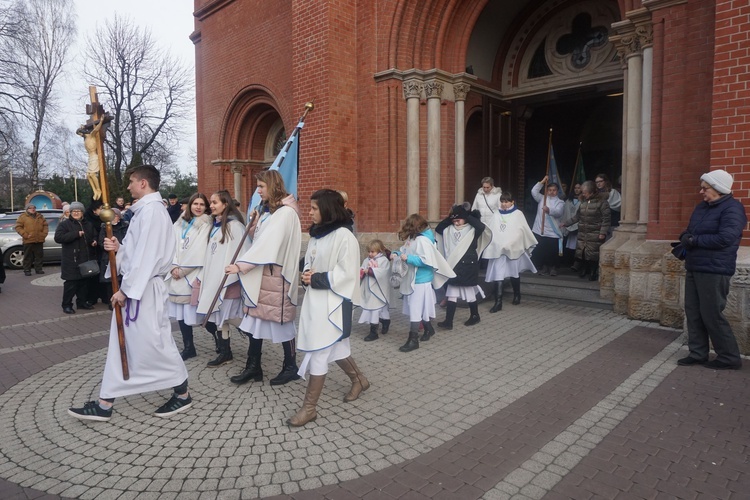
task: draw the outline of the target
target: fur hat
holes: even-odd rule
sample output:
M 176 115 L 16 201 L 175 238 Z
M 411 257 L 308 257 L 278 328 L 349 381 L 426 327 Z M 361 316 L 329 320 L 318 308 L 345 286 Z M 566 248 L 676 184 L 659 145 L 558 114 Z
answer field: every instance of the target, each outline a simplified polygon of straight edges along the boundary
M 733 176 L 724 170 L 718 169 L 720 170 L 714 170 L 701 176 L 700 180 L 704 181 L 721 194 L 728 194 L 732 192 Z
M 85 209 L 83 203 L 77 201 L 70 204 L 70 208 L 71 212 L 77 210 L 79 210 L 83 212 Z
M 451 209 L 449 216 L 452 219 L 462 219 L 466 221 L 471 214 L 470 214 L 469 210 L 471 206 L 465 203 L 461 205 L 454 205 Z

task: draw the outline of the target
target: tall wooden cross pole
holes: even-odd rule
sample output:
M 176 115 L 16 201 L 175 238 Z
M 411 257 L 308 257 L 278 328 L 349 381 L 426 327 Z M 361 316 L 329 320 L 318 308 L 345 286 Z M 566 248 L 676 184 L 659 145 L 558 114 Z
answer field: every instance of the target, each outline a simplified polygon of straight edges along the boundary
M 107 176 L 104 152 L 104 139 L 107 128 L 107 122 L 111 120 L 110 116 L 104 112 L 104 108 L 99 102 L 95 86 L 89 86 L 91 104 L 87 104 L 86 113 L 91 117 L 83 128 L 87 129 L 91 125 L 91 132 L 96 139 L 96 147 L 99 165 L 99 173 L 98 177 L 103 205 L 100 214 L 100 218 L 105 224 L 107 238 L 111 239 L 113 235 L 112 225 L 115 215 L 109 204 L 109 195 L 107 183 Z M 117 303 L 113 303 L 118 333 L 118 339 L 124 380 L 129 380 L 129 372 L 121 306 Z M 114 251 L 108 251 L 113 295 L 119 290 L 119 283 L 117 277 L 116 255 Z

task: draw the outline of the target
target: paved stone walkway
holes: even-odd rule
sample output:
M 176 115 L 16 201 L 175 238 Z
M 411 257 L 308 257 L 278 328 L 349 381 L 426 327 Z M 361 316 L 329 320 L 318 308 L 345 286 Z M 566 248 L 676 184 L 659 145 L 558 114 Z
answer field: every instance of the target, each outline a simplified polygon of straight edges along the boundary
M 746 498 L 750 487 L 750 423 L 750 368 L 722 373 L 700 367 L 677 367 L 674 360 L 686 354 L 679 332 L 628 319 L 610 312 L 527 301 L 490 315 L 487 304 L 480 305 L 481 323 L 471 328 L 461 325 L 469 311 L 459 308 L 454 331 L 442 332 L 411 354 L 397 352 L 409 325 L 396 307 L 390 334 L 373 343 L 363 343 L 367 328 L 358 324 L 352 337 L 353 354 L 373 386 L 355 403 L 342 403 L 349 379 L 333 365 L 318 406 L 319 419 L 302 429 L 289 428 L 284 422 L 300 406 L 306 385 L 301 381 L 273 388 L 267 382 L 281 367 L 282 349 L 267 342 L 262 360 L 267 380 L 238 387 L 227 380 L 243 366 L 247 340 L 233 335 L 235 362 L 217 369 L 204 367 L 212 355 L 210 337 L 200 328 L 195 332 L 200 357 L 187 361 L 195 407 L 168 420 L 151 415 L 169 395 L 169 390 L 118 399 L 110 423 L 84 423 L 67 416 L 68 406 L 96 398 L 104 360 L 110 314 L 101 303 L 92 311 L 66 317 L 59 306 L 62 289 L 50 266 L 45 277 L 34 279 L 12 270 L 0 296 L 0 498 L 337 498 L 575 498 Z

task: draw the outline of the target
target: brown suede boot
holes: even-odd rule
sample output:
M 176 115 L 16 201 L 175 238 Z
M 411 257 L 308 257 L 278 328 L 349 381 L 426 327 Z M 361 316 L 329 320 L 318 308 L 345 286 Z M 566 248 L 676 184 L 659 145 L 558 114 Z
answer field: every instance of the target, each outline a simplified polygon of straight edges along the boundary
M 310 375 L 308 384 L 302 407 L 295 415 L 287 420 L 288 425 L 296 427 L 303 426 L 307 423 L 315 420 L 317 416 L 316 406 L 324 385 L 326 375 Z
M 370 386 L 369 382 L 358 368 L 353 358 L 350 356 L 346 359 L 335 361 L 338 365 L 349 377 L 352 383 L 351 389 L 344 397 L 343 402 L 350 402 L 356 400 L 362 392 L 366 391 Z

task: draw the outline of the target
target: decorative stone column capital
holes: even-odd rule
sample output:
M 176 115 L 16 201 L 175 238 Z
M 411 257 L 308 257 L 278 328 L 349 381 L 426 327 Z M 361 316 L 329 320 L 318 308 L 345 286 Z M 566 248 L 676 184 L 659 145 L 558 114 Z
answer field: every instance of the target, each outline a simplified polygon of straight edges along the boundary
M 623 68 L 627 68 L 627 59 L 636 56 L 641 56 L 640 46 L 640 42 L 639 38 L 634 31 L 626 34 L 611 36 L 609 41 L 614 44 L 621 62 Z
M 423 88 L 423 84 L 418 80 L 407 80 L 403 82 L 404 99 L 416 98 L 420 99 Z
M 454 95 L 455 101 L 463 101 L 465 100 L 470 89 L 470 85 L 465 83 L 458 83 L 453 86 Z
M 639 46 L 642 48 L 651 47 L 653 44 L 653 26 L 650 22 L 648 23 L 638 24 L 635 29 L 635 33 L 638 38 Z
M 425 83 L 424 88 L 427 99 L 433 98 L 437 98 L 439 99 L 442 95 L 444 87 L 444 83 L 435 80 Z
M 231 165 L 231 169 L 232 173 L 236 174 L 240 174 L 243 173 L 243 164 L 239 163 L 232 163 Z

